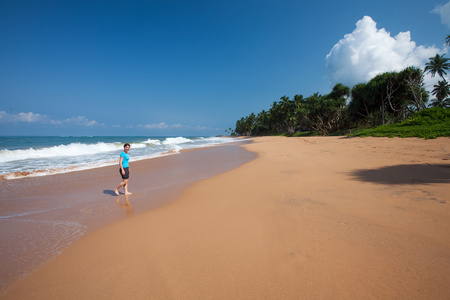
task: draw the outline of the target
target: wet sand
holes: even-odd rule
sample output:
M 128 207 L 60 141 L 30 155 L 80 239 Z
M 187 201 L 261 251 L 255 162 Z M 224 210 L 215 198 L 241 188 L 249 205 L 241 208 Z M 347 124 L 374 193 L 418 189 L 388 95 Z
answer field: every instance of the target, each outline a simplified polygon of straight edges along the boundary
M 152 210 L 119 221 L 90 233 L 69 247 L 52 262 L 12 285 L 1 299 L 313 299 L 448 299 L 450 271 L 450 138 L 431 140 L 412 139 L 319 137 L 301 138 L 262 137 L 243 147 L 258 154 L 258 158 L 230 171 L 199 181 L 183 190 L 176 200 Z
M 0 182 L 0 293 L 7 284 L 37 267 L 60 253 L 72 243 L 88 233 L 105 225 L 163 205 L 175 199 L 185 187 L 194 182 L 234 168 L 254 158 L 255 154 L 238 147 L 239 142 L 216 147 L 184 151 L 180 154 L 135 162 L 131 161 L 130 191 L 135 193 L 128 197 L 115 195 L 113 190 L 121 180 L 117 166 L 113 166 L 89 170 L 42 177 L 25 178 Z

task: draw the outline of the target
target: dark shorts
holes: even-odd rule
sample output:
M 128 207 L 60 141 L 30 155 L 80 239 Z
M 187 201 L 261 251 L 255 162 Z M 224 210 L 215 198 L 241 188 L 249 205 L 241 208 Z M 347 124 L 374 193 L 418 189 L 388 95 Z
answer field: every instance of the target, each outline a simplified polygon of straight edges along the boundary
M 125 174 L 124 176 L 122 173 L 122 171 L 119 167 L 119 172 L 123 180 L 124 179 L 129 179 L 129 168 L 127 167 L 128 168 L 124 168 Z

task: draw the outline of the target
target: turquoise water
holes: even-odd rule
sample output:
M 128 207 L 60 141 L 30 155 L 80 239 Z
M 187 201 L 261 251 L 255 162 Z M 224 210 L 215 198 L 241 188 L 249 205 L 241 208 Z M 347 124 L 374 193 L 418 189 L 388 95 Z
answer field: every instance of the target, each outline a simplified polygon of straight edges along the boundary
M 22 136 L 18 137 L 0 136 L 0 178 L 8 180 L 30 176 L 44 176 L 94 168 L 116 164 L 125 142 L 131 144 L 130 155 L 134 161 L 176 154 L 183 149 L 199 148 L 223 144 L 237 141 L 234 139 L 223 137 L 165 137 L 135 136 L 75 137 L 69 136 L 65 137 L 53 136 Z

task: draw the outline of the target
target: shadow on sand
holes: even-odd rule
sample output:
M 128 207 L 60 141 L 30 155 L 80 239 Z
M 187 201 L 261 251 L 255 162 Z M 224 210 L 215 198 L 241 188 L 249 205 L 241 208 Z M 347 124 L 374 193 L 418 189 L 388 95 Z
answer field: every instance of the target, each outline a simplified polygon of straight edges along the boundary
M 115 190 L 104 190 L 103 193 L 109 195 L 113 196 L 117 196 L 114 191 Z
M 366 169 L 356 170 L 350 173 L 350 174 L 355 180 L 362 181 L 393 185 L 402 184 L 419 184 L 442 183 L 450 183 L 450 164 L 414 164 L 412 165 L 399 165 L 379 168 L 377 169 Z

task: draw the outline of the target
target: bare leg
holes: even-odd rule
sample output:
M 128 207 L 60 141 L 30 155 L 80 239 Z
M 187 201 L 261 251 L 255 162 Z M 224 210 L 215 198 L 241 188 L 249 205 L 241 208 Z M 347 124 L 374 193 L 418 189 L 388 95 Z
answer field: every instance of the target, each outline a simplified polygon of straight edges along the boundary
M 122 182 L 114 189 L 114 193 L 115 191 L 116 195 L 119 195 L 119 191 L 118 190 L 122 187 L 124 187 L 125 193 L 126 195 L 127 191 L 127 188 L 126 188 L 128 181 L 128 179 L 124 179 L 123 182 Z
M 130 195 L 133 193 L 128 192 L 128 179 L 127 179 L 123 181 L 125 182 L 124 188 L 125 194 L 126 195 Z

